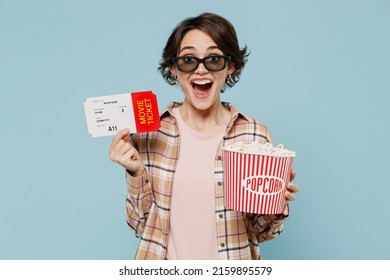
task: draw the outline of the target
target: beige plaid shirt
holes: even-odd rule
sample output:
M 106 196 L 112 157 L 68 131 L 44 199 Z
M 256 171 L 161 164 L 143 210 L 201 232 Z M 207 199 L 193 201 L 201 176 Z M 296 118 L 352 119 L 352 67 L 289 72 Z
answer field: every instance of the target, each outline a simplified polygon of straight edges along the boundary
M 132 177 L 126 171 L 126 177 L 128 188 L 126 203 L 127 222 L 130 227 L 140 239 L 140 243 L 136 253 L 135 259 L 146 259 L 161 260 L 165 259 L 167 246 L 173 177 L 180 150 L 180 136 L 176 122 L 171 112 L 172 108 L 181 104 L 172 102 L 161 116 L 161 128 L 156 132 L 132 134 L 131 139 L 132 143 L 139 153 L 145 165 L 145 171 L 141 178 Z M 285 215 L 261 215 L 238 212 L 224 208 L 223 173 L 223 153 L 220 148 L 216 151 L 215 160 L 215 216 L 217 227 L 217 239 L 220 259 L 261 259 L 259 243 L 265 241 L 273 239 L 282 232 Z M 241 141 L 273 142 L 268 128 L 255 120 L 242 115 L 232 104 L 224 103 L 222 104 L 231 111 L 231 120 L 228 125 L 221 146 Z

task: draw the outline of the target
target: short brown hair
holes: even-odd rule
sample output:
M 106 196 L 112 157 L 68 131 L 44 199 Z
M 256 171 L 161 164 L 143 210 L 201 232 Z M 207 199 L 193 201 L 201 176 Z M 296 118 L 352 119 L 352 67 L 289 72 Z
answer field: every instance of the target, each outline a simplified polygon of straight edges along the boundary
M 234 64 L 235 69 L 230 78 L 225 82 L 230 88 L 239 81 L 241 73 L 247 60 L 248 55 L 246 46 L 242 49 L 240 49 L 235 29 L 229 21 L 218 15 L 210 13 L 204 13 L 196 17 L 187 18 L 177 25 L 170 36 L 163 51 L 162 58 L 160 62 L 160 67 L 158 68 L 166 82 L 172 85 L 176 84 L 176 79 L 171 72 L 170 68 L 173 64 L 172 58 L 178 54 L 181 42 L 187 32 L 196 29 L 201 31 L 209 35 L 225 55 L 231 56 L 230 63 Z

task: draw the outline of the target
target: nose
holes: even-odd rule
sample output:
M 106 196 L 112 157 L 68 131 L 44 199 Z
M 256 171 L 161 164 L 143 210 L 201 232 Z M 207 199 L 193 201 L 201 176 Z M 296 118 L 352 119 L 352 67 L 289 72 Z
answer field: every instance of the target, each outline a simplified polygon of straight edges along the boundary
M 199 64 L 196 70 L 195 71 L 196 74 L 204 74 L 208 73 L 208 71 L 205 66 L 203 62 L 199 63 Z

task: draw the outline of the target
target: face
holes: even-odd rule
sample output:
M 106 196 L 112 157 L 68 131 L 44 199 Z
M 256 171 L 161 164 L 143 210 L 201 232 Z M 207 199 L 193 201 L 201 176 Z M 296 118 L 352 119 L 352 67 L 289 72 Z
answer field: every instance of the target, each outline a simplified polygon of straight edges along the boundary
M 177 76 L 177 80 L 184 93 L 185 97 L 184 103 L 198 110 L 208 110 L 220 103 L 220 94 L 228 75 L 234 73 L 234 67 L 228 62 L 223 70 L 216 72 L 207 70 L 202 62 L 199 64 L 197 69 L 192 72 L 182 72 L 174 65 L 170 68 L 173 75 Z M 199 30 L 191 30 L 183 37 L 177 56 L 191 56 L 201 58 L 212 55 L 226 55 L 218 48 L 216 43 L 205 33 Z

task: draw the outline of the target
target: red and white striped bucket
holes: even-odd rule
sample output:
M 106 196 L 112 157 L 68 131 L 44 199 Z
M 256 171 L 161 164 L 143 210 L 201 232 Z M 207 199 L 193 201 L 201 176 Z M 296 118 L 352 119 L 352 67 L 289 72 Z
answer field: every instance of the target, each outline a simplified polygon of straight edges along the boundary
M 225 207 L 231 209 L 242 212 L 261 214 L 278 214 L 283 212 L 285 205 L 285 189 L 290 179 L 290 174 L 294 157 L 280 157 L 249 154 L 224 150 L 224 179 Z

